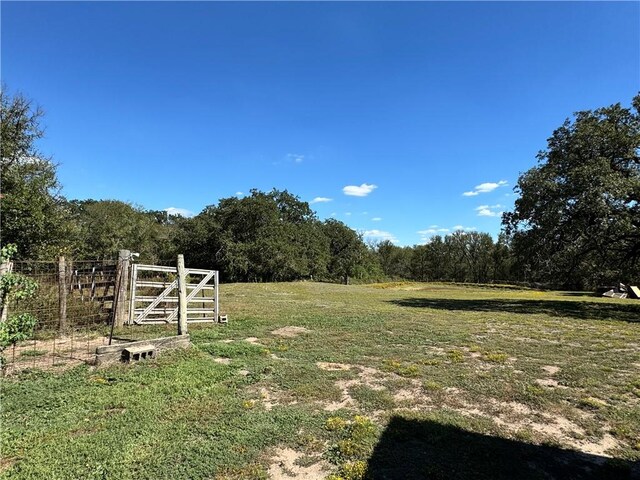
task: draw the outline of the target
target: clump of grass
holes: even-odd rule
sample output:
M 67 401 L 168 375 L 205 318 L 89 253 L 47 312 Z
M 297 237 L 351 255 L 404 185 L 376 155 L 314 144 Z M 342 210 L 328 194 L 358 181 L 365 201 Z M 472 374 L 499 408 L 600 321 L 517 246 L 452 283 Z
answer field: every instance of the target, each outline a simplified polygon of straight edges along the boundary
M 638 378 L 631 382 L 628 386 L 628 390 L 633 394 L 638 397 L 640 397 L 640 378 Z
M 464 353 L 460 350 L 454 349 L 447 352 L 447 357 L 454 363 L 460 363 L 464 362 Z
M 508 357 L 509 356 L 505 353 L 499 352 L 485 352 L 483 355 L 483 359 L 490 362 L 497 363 L 505 363 Z
M 249 410 L 249 409 L 253 409 L 255 407 L 256 403 L 254 400 L 245 400 L 242 405 L 244 409 Z
M 383 362 L 382 369 L 386 371 L 395 373 L 401 376 L 408 377 L 414 377 L 418 376 L 420 372 L 418 366 L 413 364 L 405 363 L 399 361 L 395 359 L 388 359 Z
M 48 352 L 45 350 L 40 350 L 34 349 L 32 350 L 26 350 L 22 352 L 21 352 L 20 356 L 23 357 L 38 357 L 46 354 Z
M 369 418 L 357 415 L 349 422 L 341 428 L 332 430 L 338 437 L 336 442 L 328 449 L 327 456 L 330 461 L 338 466 L 338 471 L 328 478 L 348 480 L 363 480 L 366 475 L 366 459 L 370 456 L 378 436 L 378 428 Z M 327 422 L 332 418 L 337 420 L 332 420 L 331 425 L 342 426 L 344 420 L 339 417 L 331 417 Z
M 605 402 L 599 399 L 592 397 L 586 397 L 579 400 L 579 405 L 586 408 L 594 410 L 599 410 L 607 405 Z
M 424 365 L 431 366 L 437 366 L 441 364 L 441 360 L 435 359 L 425 359 L 420 362 Z
M 442 385 L 434 381 L 427 381 L 423 383 L 423 388 L 428 391 L 434 392 L 435 391 L 439 391 L 443 389 Z
M 527 393 L 534 396 L 541 396 L 545 394 L 545 390 L 541 386 L 532 384 L 526 386 L 526 393 Z
M 358 385 L 350 388 L 349 391 L 350 395 L 358 402 L 359 406 L 366 410 L 391 410 L 395 405 L 394 399 L 388 391 L 382 390 L 374 390 L 364 385 Z

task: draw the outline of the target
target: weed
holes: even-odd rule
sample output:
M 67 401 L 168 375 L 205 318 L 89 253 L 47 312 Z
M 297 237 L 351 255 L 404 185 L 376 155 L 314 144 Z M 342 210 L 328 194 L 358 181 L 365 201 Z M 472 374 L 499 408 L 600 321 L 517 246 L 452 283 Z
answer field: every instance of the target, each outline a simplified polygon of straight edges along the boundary
M 606 406 L 606 403 L 599 399 L 591 397 L 580 398 L 579 405 L 588 409 L 598 410 Z
M 325 423 L 325 428 L 330 431 L 340 431 L 344 429 L 348 424 L 346 420 L 340 417 L 329 417 Z
M 464 353 L 460 350 L 455 350 L 455 349 L 447 352 L 447 357 L 454 363 L 460 363 L 464 362 Z
M 505 363 L 508 357 L 509 356 L 505 353 L 499 352 L 485 352 L 483 355 L 483 359 L 490 362 L 497 363 Z
M 423 383 L 423 388 L 428 391 L 432 392 L 439 391 L 443 389 L 442 385 L 434 381 L 427 381 Z
M 32 350 L 25 350 L 20 353 L 20 356 L 25 357 L 36 357 L 41 356 L 46 354 L 48 352 L 45 350 L 38 350 L 34 349 Z

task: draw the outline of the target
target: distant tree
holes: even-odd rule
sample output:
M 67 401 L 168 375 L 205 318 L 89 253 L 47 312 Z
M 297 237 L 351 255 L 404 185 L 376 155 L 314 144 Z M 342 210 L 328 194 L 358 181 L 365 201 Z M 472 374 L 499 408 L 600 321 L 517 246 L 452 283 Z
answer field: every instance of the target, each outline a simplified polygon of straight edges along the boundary
M 400 247 L 395 245 L 389 240 L 384 240 L 376 246 L 376 251 L 378 255 L 383 274 L 391 278 L 411 278 L 412 247 Z
M 164 249 L 171 249 L 165 244 L 173 240 L 163 237 L 167 235 L 166 228 L 157 219 L 155 214 L 121 201 L 113 200 L 76 200 L 69 203 L 70 214 L 76 231 L 73 252 L 74 258 L 111 259 L 115 257 L 119 249 L 127 249 L 140 253 L 142 260 L 149 262 L 158 261 Z
M 510 246 L 507 238 L 505 234 L 501 233 L 498 238 L 498 240 L 494 245 L 491 255 L 492 261 L 492 266 L 491 273 L 493 281 L 500 282 L 507 282 L 515 279 L 512 275 L 513 258 Z
M 532 279 L 546 281 L 570 287 L 584 287 L 617 280 L 638 278 L 640 261 L 640 94 L 632 100 L 632 108 L 624 108 L 619 104 L 590 111 L 581 111 L 553 132 L 546 149 L 538 154 L 539 164 L 520 176 L 516 188 L 519 195 L 513 211 L 504 214 L 503 223 L 508 234 L 521 271 Z
M 463 251 L 464 258 L 467 264 L 467 275 L 464 280 L 478 283 L 485 283 L 492 279 L 491 275 L 492 255 L 494 248 L 493 240 L 488 233 L 471 232 L 461 234 L 465 244 Z
M 44 112 L 39 108 L 33 106 L 32 102 L 19 94 L 11 96 L 3 85 L 0 91 L 0 219 L 1 225 L 0 238 L 3 244 L 13 243 L 18 246 L 17 258 L 49 258 L 63 252 L 68 248 L 70 239 L 64 199 L 60 194 L 60 187 L 56 175 L 56 167 L 50 159 L 46 158 L 37 150 L 35 142 L 43 136 L 43 128 L 39 125 Z
M 329 242 L 329 259 L 328 272 L 332 277 L 341 279 L 344 284 L 348 284 L 350 277 L 366 274 L 367 269 L 363 266 L 371 263 L 370 254 L 360 235 L 343 223 L 334 219 L 327 219 L 323 225 L 323 230 Z
M 182 224 L 178 242 L 190 264 L 208 268 L 215 268 L 223 272 L 223 279 L 234 281 L 282 281 L 325 276 L 329 254 L 328 240 L 320 223 L 309 205 L 288 192 L 273 189 L 270 193 L 253 190 L 249 196 L 241 198 L 233 197 L 221 199 L 218 204 L 207 207 L 198 215 Z

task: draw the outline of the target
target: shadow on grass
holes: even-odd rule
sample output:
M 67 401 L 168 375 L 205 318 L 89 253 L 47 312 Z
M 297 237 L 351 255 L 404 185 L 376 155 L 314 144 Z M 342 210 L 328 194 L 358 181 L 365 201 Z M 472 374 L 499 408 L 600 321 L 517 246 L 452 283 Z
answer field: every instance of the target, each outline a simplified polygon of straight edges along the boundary
M 546 314 L 559 317 L 566 317 L 591 320 L 613 320 L 629 322 L 640 322 L 640 301 L 636 301 L 638 305 L 626 303 L 630 300 L 621 300 L 620 304 L 579 301 L 530 300 L 522 299 L 443 299 L 408 298 L 388 301 L 394 304 L 405 307 L 425 308 L 445 310 L 452 310 L 498 312 L 506 312 L 520 314 Z
M 493 479 L 526 480 L 530 479 L 629 480 L 638 478 L 638 463 L 581 453 L 550 446 L 541 446 L 474 433 L 452 426 L 430 421 L 410 420 L 395 416 L 391 419 L 368 462 L 368 477 L 374 480 L 435 479 Z

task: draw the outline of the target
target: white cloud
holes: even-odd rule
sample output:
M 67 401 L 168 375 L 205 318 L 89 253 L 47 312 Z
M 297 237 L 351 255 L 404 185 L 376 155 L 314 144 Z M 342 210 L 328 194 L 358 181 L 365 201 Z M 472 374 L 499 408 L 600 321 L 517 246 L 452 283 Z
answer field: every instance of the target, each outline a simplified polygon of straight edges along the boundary
M 346 216 L 350 216 L 353 214 L 350 212 L 345 212 L 344 216 L 345 215 Z
M 382 218 L 380 217 L 374 217 L 370 220 L 377 222 L 382 220 Z
M 351 185 L 343 187 L 343 193 L 346 195 L 351 196 L 364 197 L 370 194 L 373 190 L 377 188 L 377 185 L 363 183 L 359 186 L 355 186 Z
M 389 232 L 376 229 L 371 230 L 367 230 L 363 232 L 363 237 L 370 239 L 379 240 L 388 240 L 395 244 L 399 242 L 393 234 Z
M 476 230 L 476 227 L 467 227 L 460 225 L 456 225 L 449 228 L 441 227 L 437 225 L 432 225 L 428 228 L 423 230 L 419 230 L 417 233 L 421 236 L 421 244 L 428 243 L 431 239 L 431 238 L 437 235 L 445 235 L 457 231 L 463 231 L 467 232 Z
M 337 215 L 337 214 L 336 212 L 332 212 L 330 215 L 330 217 L 334 217 L 334 219 Z
M 455 227 L 459 227 L 455 229 L 457 230 L 461 230 L 467 232 L 471 231 L 475 231 L 478 229 L 474 226 L 470 227 L 461 226 L 457 226 Z
M 170 215 L 177 215 L 185 217 L 193 217 L 194 213 L 189 210 L 181 208 L 173 207 L 168 207 L 170 208 L 165 208 L 164 211 L 166 212 Z
M 502 215 L 504 206 L 499 204 L 494 205 L 482 205 L 475 208 L 478 216 L 495 217 L 499 217 Z
M 481 193 L 488 193 L 500 187 L 508 185 L 508 182 L 505 180 L 501 180 L 498 182 L 486 182 L 475 186 L 473 190 L 469 191 L 463 193 L 463 196 L 475 196 Z
M 300 154 L 296 154 L 290 153 L 288 154 L 287 155 L 287 159 L 295 163 L 302 163 L 304 160 L 305 156 Z
M 308 203 L 311 203 L 309 204 L 322 203 L 331 202 L 333 199 L 325 197 L 316 197 Z
M 243 192 L 239 191 L 235 192 L 235 195 L 238 196 L 242 196 L 243 194 Z

